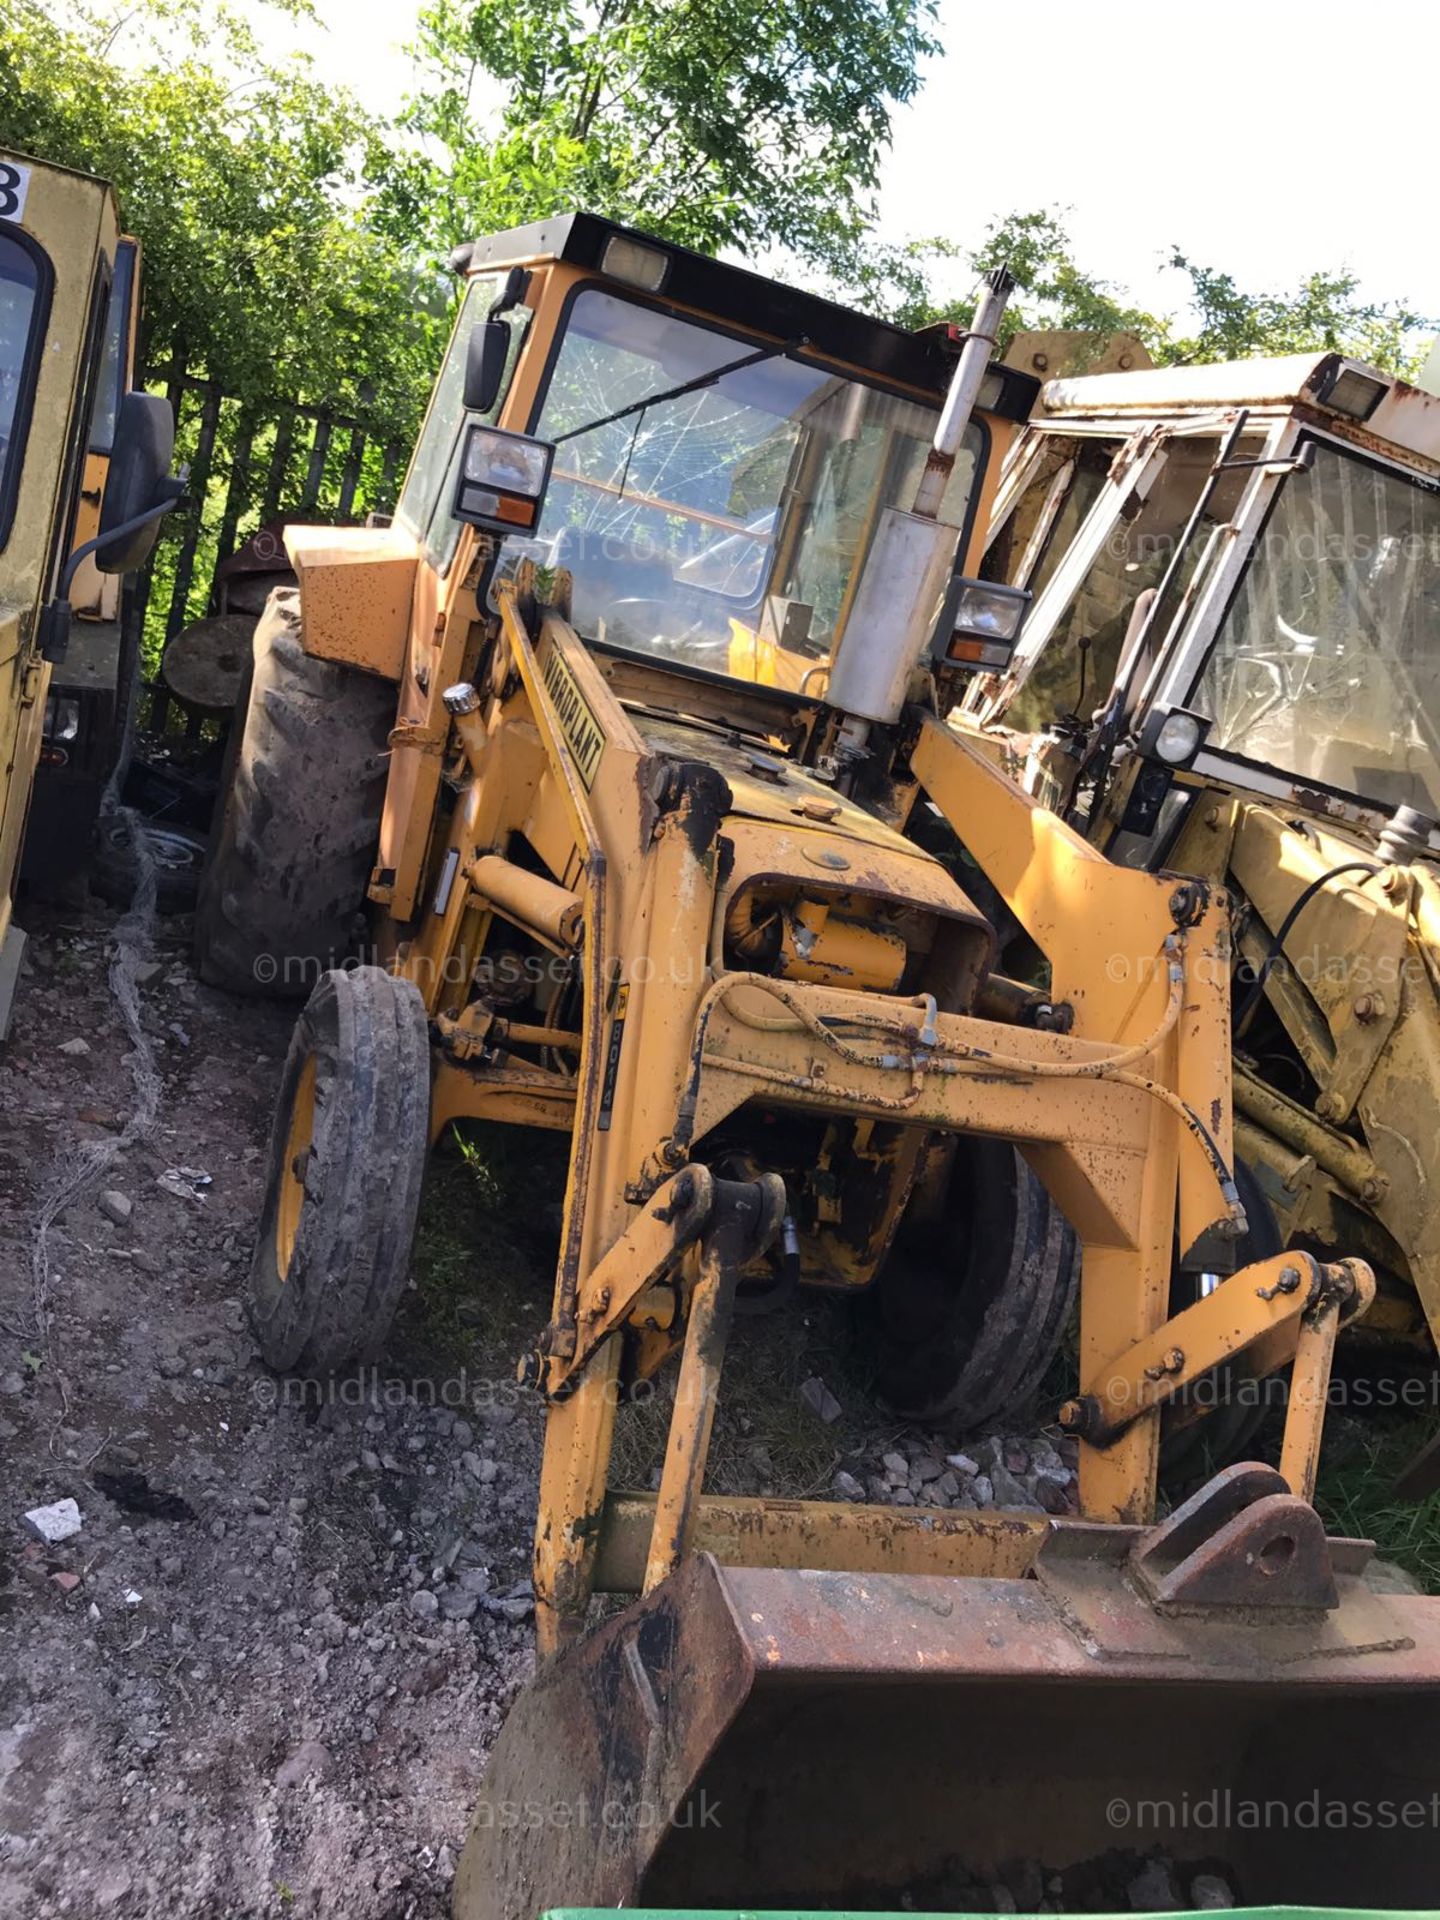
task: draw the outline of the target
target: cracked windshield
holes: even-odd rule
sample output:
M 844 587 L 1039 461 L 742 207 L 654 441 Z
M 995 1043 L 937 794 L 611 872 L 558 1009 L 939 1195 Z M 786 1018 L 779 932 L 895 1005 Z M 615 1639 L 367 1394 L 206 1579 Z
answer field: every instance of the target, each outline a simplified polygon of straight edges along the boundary
M 1387 807 L 1410 805 L 1440 816 L 1440 659 L 1433 641 L 1440 607 L 1440 493 L 1317 443 L 1314 467 L 1287 478 L 1200 682 L 1194 705 L 1215 720 L 1209 744 Z
M 889 504 L 909 505 L 934 428 L 934 412 L 780 354 L 733 366 L 764 349 L 591 288 L 576 298 L 537 432 L 558 445 L 536 558 L 573 572 L 575 626 L 588 637 L 687 666 L 793 689 L 827 657 L 844 622 L 879 514 Z M 967 510 L 980 440 L 971 428 L 940 517 L 960 525 Z M 648 401 L 619 420 L 607 416 Z

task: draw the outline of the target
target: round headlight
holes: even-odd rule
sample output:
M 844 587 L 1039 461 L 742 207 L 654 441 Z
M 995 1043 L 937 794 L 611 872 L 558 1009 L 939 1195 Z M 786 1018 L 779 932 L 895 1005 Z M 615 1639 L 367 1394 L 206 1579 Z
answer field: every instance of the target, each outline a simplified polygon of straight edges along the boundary
M 1168 715 L 1156 735 L 1154 749 L 1155 756 L 1167 764 L 1175 766 L 1185 765 L 1193 758 L 1199 747 L 1201 735 L 1201 722 L 1191 713 L 1175 712 Z

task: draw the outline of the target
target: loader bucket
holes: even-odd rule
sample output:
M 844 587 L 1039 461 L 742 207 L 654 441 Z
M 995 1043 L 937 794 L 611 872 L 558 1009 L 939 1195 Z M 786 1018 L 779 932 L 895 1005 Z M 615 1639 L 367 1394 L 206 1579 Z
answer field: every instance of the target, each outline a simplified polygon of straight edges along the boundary
M 1373 1595 L 1358 1578 L 1339 1577 L 1338 1604 L 1320 1609 L 1235 1606 L 1175 1611 L 1123 1577 L 1127 1529 L 1076 1528 L 1027 1580 L 723 1568 L 703 1554 L 550 1665 L 518 1700 L 497 1744 L 456 1881 L 457 1920 L 534 1920 L 552 1906 L 910 1911 L 964 1908 L 956 1890 L 1019 1859 L 1060 1873 L 1120 1850 L 1225 1870 L 1242 1903 L 1433 1909 L 1440 1884 L 1440 1607 L 1424 1598 Z M 1263 1582 L 1268 1571 L 1251 1552 L 1245 1577 Z

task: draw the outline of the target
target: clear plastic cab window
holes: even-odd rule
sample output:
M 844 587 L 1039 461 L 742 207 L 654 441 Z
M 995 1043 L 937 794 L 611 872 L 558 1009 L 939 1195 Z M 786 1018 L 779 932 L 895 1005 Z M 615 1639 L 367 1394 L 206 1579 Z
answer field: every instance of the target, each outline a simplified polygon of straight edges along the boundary
M 40 322 L 41 264 L 29 248 L 10 235 L 0 233 L 0 547 L 8 537 L 18 487 L 35 372 L 36 340 Z

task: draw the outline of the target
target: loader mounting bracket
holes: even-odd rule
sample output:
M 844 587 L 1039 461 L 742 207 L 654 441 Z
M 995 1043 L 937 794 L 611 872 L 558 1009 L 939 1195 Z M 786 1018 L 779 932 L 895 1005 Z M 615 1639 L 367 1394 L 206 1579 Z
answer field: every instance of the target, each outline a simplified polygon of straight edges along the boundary
M 1056 1612 L 1092 1659 L 1136 1658 L 1212 1665 L 1262 1675 L 1275 1669 L 1406 1648 L 1413 1643 L 1387 1597 L 1371 1591 L 1361 1577 L 1374 1549 L 1369 1541 L 1328 1538 L 1313 1507 L 1291 1493 L 1283 1476 L 1267 1465 L 1240 1462 L 1216 1475 L 1163 1522 L 1151 1528 L 1055 1523 L 1036 1557 L 1035 1576 Z

